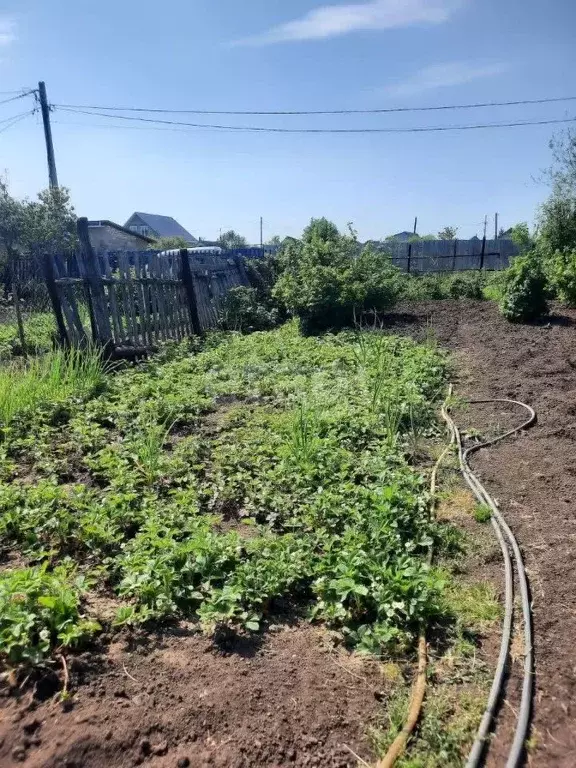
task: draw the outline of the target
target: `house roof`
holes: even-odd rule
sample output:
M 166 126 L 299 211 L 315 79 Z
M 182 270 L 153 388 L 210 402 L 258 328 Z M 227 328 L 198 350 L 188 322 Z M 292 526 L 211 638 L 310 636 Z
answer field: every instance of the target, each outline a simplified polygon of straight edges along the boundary
M 136 232 L 109 220 L 92 220 L 88 222 L 88 227 L 93 228 L 107 226 L 111 227 L 126 234 L 136 237 L 148 243 L 153 243 L 154 239 Z
M 397 233 L 392 236 L 393 238 L 404 237 L 410 237 L 415 236 L 413 232 L 406 231 L 402 231 L 402 232 Z
M 130 221 L 134 216 L 138 216 L 146 225 L 160 237 L 181 237 L 190 242 L 195 242 L 198 240 L 176 221 L 173 217 L 161 215 L 139 212 L 135 212 L 124 226 L 128 226 Z

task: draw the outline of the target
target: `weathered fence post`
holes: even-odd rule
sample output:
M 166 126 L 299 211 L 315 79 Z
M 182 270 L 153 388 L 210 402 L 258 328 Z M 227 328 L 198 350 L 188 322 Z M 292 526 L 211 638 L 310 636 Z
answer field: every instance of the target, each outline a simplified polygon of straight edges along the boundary
M 187 248 L 180 250 L 182 280 L 185 288 L 188 301 L 188 305 L 192 329 L 195 334 L 199 336 L 202 335 L 202 329 L 199 318 L 192 274 L 189 261 L 188 252 Z
M 82 256 L 79 265 L 80 269 L 83 273 L 87 282 L 90 295 L 89 309 L 91 313 L 91 324 L 93 331 L 96 330 L 94 341 L 105 346 L 110 346 L 114 342 L 110 321 L 108 303 L 105 295 L 101 272 L 98 267 L 97 260 L 90 242 L 88 230 L 88 219 L 82 216 L 77 223 L 77 230 L 80 243 Z
M 485 252 L 486 244 L 486 236 L 484 235 L 482 242 L 482 246 L 480 264 L 480 270 L 484 269 Z
M 51 253 L 46 253 L 43 257 L 42 262 L 47 289 L 51 303 L 56 322 L 60 343 L 66 347 L 70 345 L 69 339 L 63 316 L 62 308 L 55 279 L 53 259 Z
M 458 240 L 456 239 L 454 240 L 453 259 L 452 268 L 452 272 L 456 271 L 457 252 L 457 248 Z
M 410 273 L 411 269 L 411 265 L 412 247 L 412 243 L 409 243 L 408 247 L 407 268 L 407 273 Z

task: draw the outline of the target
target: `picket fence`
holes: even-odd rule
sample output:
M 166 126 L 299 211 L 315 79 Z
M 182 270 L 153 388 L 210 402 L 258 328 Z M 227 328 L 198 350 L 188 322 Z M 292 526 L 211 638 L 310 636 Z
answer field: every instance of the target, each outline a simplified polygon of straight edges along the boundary
M 232 287 L 250 284 L 241 257 L 207 253 L 191 255 L 187 250 L 162 254 L 154 251 L 95 254 L 90 244 L 86 219 L 78 219 L 78 232 L 81 245 L 80 253 L 67 256 L 46 255 L 44 261 L 45 277 L 61 341 L 65 345 L 76 345 L 91 341 L 105 347 L 118 356 L 129 356 L 143 353 L 170 339 L 180 340 L 193 334 L 201 335 L 207 329 L 216 327 L 222 299 Z

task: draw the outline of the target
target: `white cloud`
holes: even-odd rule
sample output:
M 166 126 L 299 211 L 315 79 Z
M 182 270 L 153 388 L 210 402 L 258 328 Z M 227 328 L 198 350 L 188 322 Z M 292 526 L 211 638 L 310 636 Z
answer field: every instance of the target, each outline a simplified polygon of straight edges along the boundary
M 251 45 L 262 45 L 281 42 L 324 39 L 359 31 L 382 30 L 420 24 L 438 24 L 446 21 L 465 0 L 372 0 L 364 3 L 337 5 L 326 5 L 310 11 L 302 17 L 274 27 L 266 32 L 238 41 L 238 44 Z
M 0 47 L 7 46 L 16 39 L 16 24 L 12 19 L 0 17 Z
M 384 88 L 385 94 L 393 96 L 407 96 L 416 95 L 434 89 L 465 84 L 474 80 L 497 75 L 503 73 L 508 68 L 506 64 L 499 62 L 482 64 L 478 63 L 460 61 L 456 62 L 436 64 L 423 68 L 402 82 Z

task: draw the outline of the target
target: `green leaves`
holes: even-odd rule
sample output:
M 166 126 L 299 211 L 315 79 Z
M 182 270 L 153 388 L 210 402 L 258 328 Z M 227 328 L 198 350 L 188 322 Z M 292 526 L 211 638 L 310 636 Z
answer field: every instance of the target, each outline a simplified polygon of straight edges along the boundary
M 9 570 L 0 573 L 0 654 L 12 665 L 22 663 L 39 663 L 55 646 L 68 647 L 76 645 L 100 629 L 99 623 L 84 618 L 80 612 L 80 599 L 86 587 L 76 579 L 74 572 L 69 566 L 60 566 L 50 573 L 45 565 L 40 567 Z
M 33 562 L 50 563 L 30 572 L 22 583 L 23 612 L 11 607 L 5 650 L 16 659 L 40 659 L 59 644 L 74 645 L 97 629 L 78 608 L 85 586 L 76 584 L 70 571 L 49 570 L 67 555 L 101 575 L 99 587 L 122 601 L 111 624 L 116 627 L 181 616 L 197 619 L 208 632 L 229 626 L 260 632 L 283 601 L 307 608 L 312 619 L 326 622 L 341 632 L 350 644 L 378 653 L 382 644 L 401 642 L 416 632 L 421 620 L 437 611 L 441 581 L 425 564 L 425 553 L 438 534 L 427 513 L 428 496 L 423 479 L 412 465 L 417 441 L 435 430 L 434 403 L 445 379 L 446 362 L 435 349 L 375 332 L 303 337 L 294 321 L 273 332 L 210 335 L 202 351 L 192 356 L 187 345 L 174 345 L 146 363 L 106 375 L 106 388 L 18 417 L 8 432 L 1 456 L 0 539 L 14 545 Z

